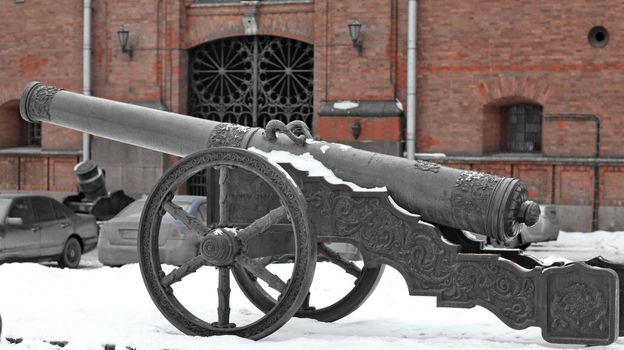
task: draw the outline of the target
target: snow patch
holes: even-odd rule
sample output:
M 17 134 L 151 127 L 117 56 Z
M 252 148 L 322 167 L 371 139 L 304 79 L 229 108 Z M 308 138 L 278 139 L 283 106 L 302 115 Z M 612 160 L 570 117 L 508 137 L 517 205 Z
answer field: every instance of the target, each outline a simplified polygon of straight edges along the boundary
M 113 344 L 119 349 L 161 350 L 166 349 L 191 350 L 208 348 L 238 350 L 297 350 L 301 349 L 380 350 L 479 350 L 486 349 L 509 350 L 523 349 L 528 350 L 579 349 L 578 345 L 548 344 L 541 337 L 541 330 L 535 326 L 520 330 L 512 330 L 489 311 L 481 307 L 469 309 L 436 308 L 436 297 L 409 296 L 404 278 L 394 268 L 386 268 L 377 288 L 362 306 L 349 316 L 335 323 L 325 323 L 310 319 L 291 318 L 284 326 L 268 337 L 257 342 L 233 336 L 203 337 L 186 336 L 162 316 L 146 291 L 138 263 L 115 268 L 103 267 L 97 260 L 97 251 L 83 256 L 79 269 L 59 269 L 56 264 L 12 263 L 0 264 L 0 280 L 4 281 L 0 301 L 0 311 L 3 323 L 0 349 L 58 350 L 59 346 L 49 344 L 53 340 L 69 341 L 63 350 L 103 350 L 103 344 Z M 624 232 L 599 231 L 592 233 L 561 233 L 558 241 L 533 243 L 526 253 L 539 257 L 544 263 L 566 259 L 581 261 L 600 255 L 615 262 L 624 262 Z M 185 307 L 208 322 L 216 321 L 218 273 L 214 268 L 204 267 L 174 285 L 176 295 Z M 317 263 L 311 291 L 317 305 L 331 305 L 353 287 L 353 279 L 330 263 Z M 241 324 L 264 316 L 247 299 L 236 283 L 231 282 L 231 321 Z M 293 273 L 291 264 L 273 264 L 270 271 L 285 279 Z M 8 345 L 7 338 L 24 338 L 21 344 Z M 605 349 L 622 349 L 621 340 Z M 170 272 L 174 267 L 164 266 L 165 272 Z
M 411 217 L 420 218 L 420 215 L 414 214 L 405 209 L 397 204 L 390 195 L 388 198 L 391 204 L 400 212 L 406 215 Z
M 266 157 L 271 163 L 289 163 L 298 170 L 308 172 L 310 176 L 316 176 L 323 177 L 328 183 L 335 184 L 343 184 L 349 186 L 353 191 L 360 192 L 383 192 L 387 191 L 386 187 L 364 188 L 359 186 L 354 183 L 345 181 L 337 177 L 331 170 L 324 166 L 321 162 L 317 160 L 309 153 L 305 153 L 301 155 L 295 155 L 285 151 L 277 151 L 265 152 L 254 147 L 248 148 L 248 150 Z
M 285 170 L 278 164 L 279 162 L 272 159 L 267 156 L 267 154 L 253 147 L 249 149 L 248 150 L 259 154 L 265 156 L 268 162 L 275 166 L 279 171 L 286 175 L 286 176 L 291 183 L 296 187 L 298 186 L 294 180 L 286 170 Z
M 396 99 L 396 105 L 398 109 L 402 111 L 404 110 L 403 107 L 403 106 L 399 99 Z
M 352 148 L 352 146 L 342 144 L 338 144 L 340 148 L 341 151 L 346 151 Z
M 342 101 L 336 102 L 333 104 L 333 108 L 336 109 L 343 110 L 347 110 L 356 108 L 360 105 L 359 104 L 358 102 L 350 101 L 346 100 L 348 101 Z
M 417 159 L 420 158 L 445 158 L 446 156 L 446 154 L 442 153 L 416 153 L 414 154 Z
M 326 153 L 326 151 L 331 147 L 327 145 L 324 145 L 320 147 L 321 152 L 324 154 Z

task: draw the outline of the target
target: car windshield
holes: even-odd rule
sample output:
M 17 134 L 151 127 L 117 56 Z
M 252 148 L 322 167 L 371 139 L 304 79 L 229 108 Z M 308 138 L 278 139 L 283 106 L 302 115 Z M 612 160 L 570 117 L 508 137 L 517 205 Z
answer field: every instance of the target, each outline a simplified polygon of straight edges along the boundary
M 5 218 L 6 215 L 10 206 L 11 200 L 9 199 L 4 198 L 0 198 L 0 219 Z

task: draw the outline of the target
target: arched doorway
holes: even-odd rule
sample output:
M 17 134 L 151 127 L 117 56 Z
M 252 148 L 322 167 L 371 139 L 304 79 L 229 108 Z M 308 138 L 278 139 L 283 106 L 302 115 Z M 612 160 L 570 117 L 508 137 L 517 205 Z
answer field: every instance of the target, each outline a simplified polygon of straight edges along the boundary
M 243 36 L 217 40 L 200 45 L 190 50 L 189 57 L 188 110 L 190 115 L 201 118 L 250 126 L 264 127 L 269 120 L 278 119 L 286 123 L 295 120 L 303 120 L 311 129 L 313 114 L 313 45 L 287 38 L 270 36 Z M 203 195 L 206 178 L 202 173 L 190 178 L 188 184 L 188 194 Z

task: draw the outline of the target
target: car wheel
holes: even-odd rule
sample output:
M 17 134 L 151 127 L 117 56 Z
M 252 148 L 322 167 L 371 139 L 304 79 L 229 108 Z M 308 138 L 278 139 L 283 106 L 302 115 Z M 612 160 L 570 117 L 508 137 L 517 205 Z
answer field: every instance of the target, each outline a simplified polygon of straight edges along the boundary
M 82 250 L 80 244 L 76 238 L 70 237 L 66 242 L 61 256 L 58 263 L 61 267 L 75 268 L 79 265 L 81 258 Z

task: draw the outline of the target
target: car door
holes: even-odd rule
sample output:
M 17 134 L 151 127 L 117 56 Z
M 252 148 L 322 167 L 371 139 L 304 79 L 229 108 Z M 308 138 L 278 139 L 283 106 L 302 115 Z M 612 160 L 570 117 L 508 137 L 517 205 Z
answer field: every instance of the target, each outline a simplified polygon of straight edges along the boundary
M 16 198 L 13 202 L 7 218 L 21 218 L 22 224 L 7 224 L 5 219 L 5 247 L 4 254 L 6 258 L 12 258 L 25 259 L 38 257 L 40 252 L 40 236 L 41 228 L 36 221 L 36 217 L 33 210 L 30 202 L 30 198 Z
M 62 251 L 65 241 L 71 226 L 68 219 L 64 215 L 58 216 L 54 209 L 53 204 L 50 199 L 42 197 L 34 197 L 31 201 L 39 223 L 41 227 L 41 255 L 47 257 L 60 255 Z

